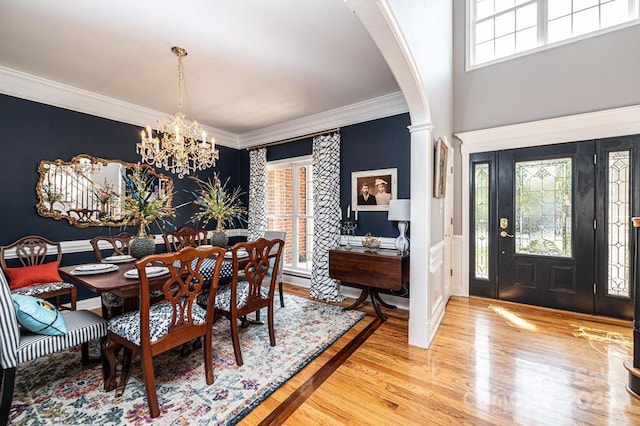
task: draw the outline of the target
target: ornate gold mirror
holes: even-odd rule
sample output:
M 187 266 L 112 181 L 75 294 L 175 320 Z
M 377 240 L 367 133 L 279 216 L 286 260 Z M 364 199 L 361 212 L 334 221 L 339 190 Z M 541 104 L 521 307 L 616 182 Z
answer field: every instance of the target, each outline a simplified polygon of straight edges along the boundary
M 125 214 L 124 203 L 126 188 L 123 177 L 130 175 L 133 164 L 118 160 L 109 160 L 81 154 L 66 162 L 59 159 L 52 161 L 41 160 L 38 167 L 39 177 L 36 189 L 39 202 L 36 207 L 39 215 L 56 219 L 66 219 L 71 224 L 78 227 L 101 226 L 123 226 L 136 224 Z M 157 179 L 153 191 L 172 197 L 173 191 L 173 181 L 166 176 L 157 172 L 150 166 L 144 164 L 140 166 L 147 169 Z

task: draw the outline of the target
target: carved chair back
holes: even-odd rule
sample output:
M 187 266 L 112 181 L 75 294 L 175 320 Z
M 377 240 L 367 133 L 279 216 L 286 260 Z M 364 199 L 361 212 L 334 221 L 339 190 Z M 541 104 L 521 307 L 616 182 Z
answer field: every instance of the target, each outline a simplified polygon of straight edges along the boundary
M 58 267 L 62 260 L 62 251 L 61 244 L 41 236 L 31 235 L 22 238 L 8 245 L 0 247 L 0 265 L 3 271 L 9 274 L 9 267 L 28 267 L 56 261 Z M 69 309 L 67 306 L 63 306 L 61 297 L 68 296 L 70 303 L 70 309 L 76 311 L 77 289 L 72 283 L 63 282 L 59 276 L 52 276 L 48 275 L 46 282 L 38 283 L 12 288 L 11 291 L 25 295 L 39 297 L 45 299 L 55 299 L 55 305 L 60 309 Z M 15 250 L 15 258 L 9 262 L 9 254 Z
M 162 234 L 167 252 L 176 252 L 186 247 L 196 247 L 202 245 L 208 244 L 207 233 L 206 229 L 201 229 L 195 230 L 188 227 L 183 227 L 176 231 L 168 231 Z
M 108 256 L 128 255 L 128 246 L 132 236 L 130 233 L 124 232 L 114 236 L 98 236 L 90 240 L 94 253 L 95 258 L 98 262 L 102 260 L 103 256 L 102 255 L 101 246 L 114 250 Z
M 31 235 L 22 238 L 6 246 L 0 247 L 0 264 L 4 270 L 9 266 L 7 263 L 7 255 L 10 250 L 15 249 L 15 254 L 20 266 L 32 266 L 55 260 L 60 264 L 62 257 L 62 251 L 60 243 L 52 241 L 44 237 L 35 235 Z

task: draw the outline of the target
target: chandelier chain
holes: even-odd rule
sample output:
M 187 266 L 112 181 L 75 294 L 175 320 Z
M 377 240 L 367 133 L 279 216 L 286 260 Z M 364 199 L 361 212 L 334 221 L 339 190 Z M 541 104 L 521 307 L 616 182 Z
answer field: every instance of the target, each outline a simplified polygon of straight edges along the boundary
M 182 100 L 183 80 L 183 66 L 182 61 L 183 55 L 182 55 L 178 53 L 178 112 L 181 113 L 182 111 Z
M 187 55 L 187 51 L 183 48 L 174 45 L 171 50 L 178 58 L 178 112 L 171 117 L 161 117 L 157 123 L 157 129 L 162 138 L 154 137 L 150 126 L 141 132 L 141 142 L 136 144 L 136 150 L 141 156 L 143 162 L 159 167 L 176 174 L 181 179 L 186 175 L 215 166 L 216 162 L 219 158 L 219 152 L 215 146 L 215 138 L 211 137 L 211 143 L 206 142 L 206 134 L 200 124 L 196 121 L 188 120 L 182 111 L 183 91 L 183 57 Z

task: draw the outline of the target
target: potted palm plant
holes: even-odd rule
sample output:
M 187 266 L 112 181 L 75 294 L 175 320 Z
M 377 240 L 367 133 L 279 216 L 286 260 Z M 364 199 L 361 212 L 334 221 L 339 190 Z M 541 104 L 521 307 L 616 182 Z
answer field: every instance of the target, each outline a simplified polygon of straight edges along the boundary
M 124 198 L 124 210 L 131 219 L 131 223 L 138 226 L 137 236 L 132 239 L 129 248 L 130 253 L 133 257 L 140 258 L 155 252 L 155 240 L 147 234 L 146 230 L 149 225 L 154 222 L 162 228 L 171 223 L 171 218 L 175 217 L 175 211 L 171 204 L 171 195 L 154 190 L 155 178 L 150 172 L 148 167 L 137 163 L 132 168 L 131 174 L 123 174 L 126 191 Z
M 227 190 L 228 178 L 223 185 L 218 175 L 214 173 L 213 180 L 204 181 L 196 177 L 191 177 L 198 185 L 197 191 L 187 191 L 193 196 L 193 202 L 199 210 L 191 216 L 191 223 L 199 223 L 203 228 L 212 220 L 216 220 L 216 228 L 213 234 L 212 240 L 212 244 L 217 246 L 224 247 L 228 244 L 228 237 L 224 231 L 225 227 L 239 222 L 245 221 L 244 216 L 247 212 L 245 208 L 242 204 L 240 198 L 244 193 L 239 186 L 231 191 Z
M 117 196 L 115 192 L 113 183 L 105 178 L 103 186 L 96 185 L 93 191 L 95 196 L 98 200 L 100 204 L 101 210 L 100 215 L 100 219 L 108 219 L 110 212 L 110 206 L 111 204 Z

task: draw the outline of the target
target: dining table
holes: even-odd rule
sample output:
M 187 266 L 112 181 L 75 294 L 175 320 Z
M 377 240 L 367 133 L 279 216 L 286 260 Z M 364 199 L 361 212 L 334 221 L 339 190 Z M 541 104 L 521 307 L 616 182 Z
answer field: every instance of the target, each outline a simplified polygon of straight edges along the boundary
M 59 271 L 62 276 L 76 282 L 91 291 L 100 294 L 109 292 L 123 298 L 124 302 L 123 310 L 126 312 L 137 309 L 140 283 L 134 263 L 135 258 L 127 259 L 120 256 L 117 263 L 109 263 L 107 259 L 100 263 L 72 265 L 59 267 Z M 232 259 L 227 257 L 232 253 L 227 252 L 221 268 L 219 283 L 225 284 L 230 282 L 234 273 Z M 216 261 L 212 258 L 208 258 L 203 261 L 200 271 L 206 282 L 211 280 Z M 159 275 L 148 274 L 149 282 L 151 291 L 160 289 L 164 281 L 167 277 L 168 271 Z

